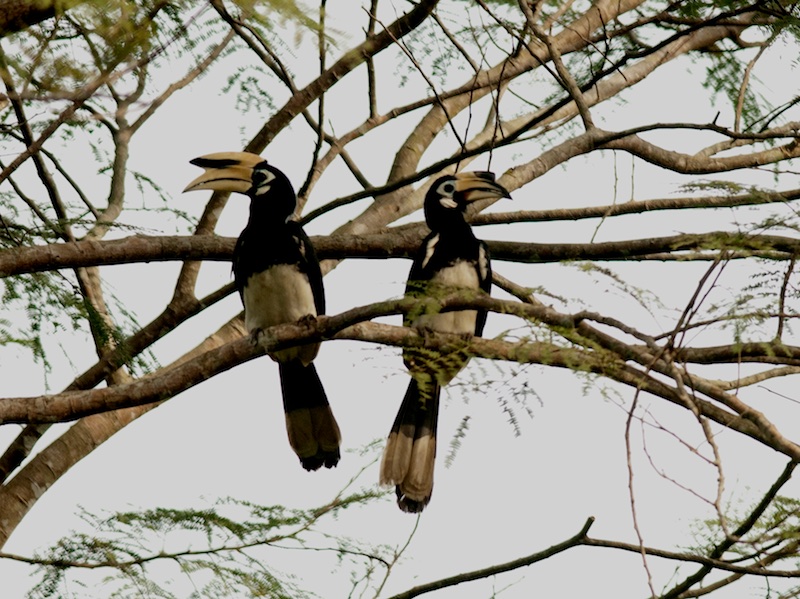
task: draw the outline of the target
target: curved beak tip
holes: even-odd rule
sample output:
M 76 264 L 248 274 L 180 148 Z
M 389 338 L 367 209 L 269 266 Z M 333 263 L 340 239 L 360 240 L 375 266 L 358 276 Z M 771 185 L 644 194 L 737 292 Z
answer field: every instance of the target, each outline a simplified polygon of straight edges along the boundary
M 469 201 L 488 199 L 511 198 L 509 191 L 504 187 L 496 182 L 496 177 L 494 173 L 489 171 L 474 171 L 461 173 L 455 176 L 458 180 L 456 187 L 465 193 L 465 198 Z

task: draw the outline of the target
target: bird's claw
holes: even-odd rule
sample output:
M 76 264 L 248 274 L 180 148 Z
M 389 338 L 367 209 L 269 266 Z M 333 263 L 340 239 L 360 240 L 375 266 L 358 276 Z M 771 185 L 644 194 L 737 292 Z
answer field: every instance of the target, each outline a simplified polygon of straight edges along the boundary
M 317 316 L 310 314 L 306 314 L 297 321 L 298 324 L 310 327 L 316 325 L 317 321 Z
M 437 334 L 437 331 L 428 325 L 420 325 L 416 327 L 417 333 L 426 338 L 434 336 Z
M 262 328 L 256 328 L 251 331 L 250 336 L 250 340 L 255 347 L 260 347 L 266 351 L 271 344 L 271 341 L 275 338 Z M 271 358 L 275 360 L 274 356 L 268 352 Z

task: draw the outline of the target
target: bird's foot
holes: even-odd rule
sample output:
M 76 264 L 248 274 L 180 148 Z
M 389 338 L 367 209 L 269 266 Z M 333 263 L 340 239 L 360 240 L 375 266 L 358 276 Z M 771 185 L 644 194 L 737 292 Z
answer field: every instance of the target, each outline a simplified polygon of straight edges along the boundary
M 415 327 L 419 335 L 426 338 L 434 336 L 439 332 L 432 328 L 428 325 L 420 325 Z
M 257 328 L 251 331 L 250 335 L 250 339 L 254 346 L 263 348 L 264 350 L 268 350 L 274 340 L 273 336 L 267 332 L 269 329 Z
M 314 327 L 317 323 L 317 316 L 310 314 L 306 314 L 297 321 L 298 324 L 309 327 Z

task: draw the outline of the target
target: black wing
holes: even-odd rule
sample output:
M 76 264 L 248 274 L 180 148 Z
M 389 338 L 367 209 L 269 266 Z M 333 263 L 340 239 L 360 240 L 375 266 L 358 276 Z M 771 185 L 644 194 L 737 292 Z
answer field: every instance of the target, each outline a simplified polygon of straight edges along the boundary
M 252 274 L 264 271 L 273 266 L 281 264 L 295 265 L 299 270 L 307 275 L 313 294 L 317 314 L 325 314 L 325 298 L 320 265 L 311 241 L 300 225 L 292 220 L 278 228 L 259 230 L 250 226 L 246 227 L 238 239 L 234 249 L 232 265 L 236 287 L 241 295 L 247 281 Z
M 318 316 L 325 314 L 325 300 L 323 280 L 319 261 L 312 243 L 302 227 L 297 223 L 290 221 L 289 225 L 292 225 L 294 242 L 300 255 L 300 268 L 307 276 L 311 286 L 317 312 Z
M 245 284 L 253 270 L 245 273 L 245 268 L 249 265 L 246 257 L 249 252 L 249 245 L 246 240 L 245 231 L 239 237 L 236 242 L 233 254 L 232 265 L 232 269 L 234 276 L 234 281 L 241 298 Z
M 408 278 L 406 289 L 407 293 L 412 292 L 419 289 L 419 285 L 414 282 L 429 281 L 432 277 L 434 271 L 437 266 L 437 260 L 434 260 L 435 249 L 440 236 L 436 233 L 430 233 L 423 241 L 417 250 L 413 260 L 411 269 Z

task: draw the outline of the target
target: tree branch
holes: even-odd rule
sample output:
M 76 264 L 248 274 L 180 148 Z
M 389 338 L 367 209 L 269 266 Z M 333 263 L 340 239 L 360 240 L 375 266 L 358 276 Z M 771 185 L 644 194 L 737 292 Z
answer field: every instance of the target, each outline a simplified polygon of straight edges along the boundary
M 300 113 L 345 75 L 382 50 L 418 27 L 431 13 L 439 0 L 420 0 L 413 9 L 389 25 L 386 29 L 367 39 L 358 46 L 350 50 L 309 85 L 299 91 L 280 109 L 275 113 L 245 147 L 245 151 L 260 153 L 274 138 L 282 130 Z
M 414 587 L 402 593 L 394 595 L 389 599 L 410 599 L 426 593 L 457 585 L 466 582 L 483 579 L 539 562 L 572 548 L 583 544 L 587 533 L 594 522 L 594 517 L 589 517 L 579 532 L 572 537 L 541 551 L 501 564 L 478 570 L 467 572 Z
M 236 239 L 210 235 L 186 236 L 156 236 L 135 235 L 123 239 L 104 241 L 92 240 L 17 248 L 0 251 L 0 278 L 10 276 L 78 267 L 126 264 L 141 262 L 195 260 L 230 261 Z M 752 255 L 761 255 L 768 251 L 783 253 L 772 256 L 783 260 L 800 251 L 800 240 L 789 237 L 718 231 L 714 232 L 596 243 L 533 243 L 486 240 L 494 260 L 522 263 L 545 263 L 578 260 L 612 261 L 648 259 L 655 254 L 667 253 L 679 256 L 684 252 L 703 250 L 711 253 L 723 250 L 741 250 L 734 257 L 742 258 Z M 421 224 L 387 229 L 380 233 L 361 235 L 312 236 L 312 241 L 321 259 L 360 259 L 409 258 L 413 256 L 427 231 Z

